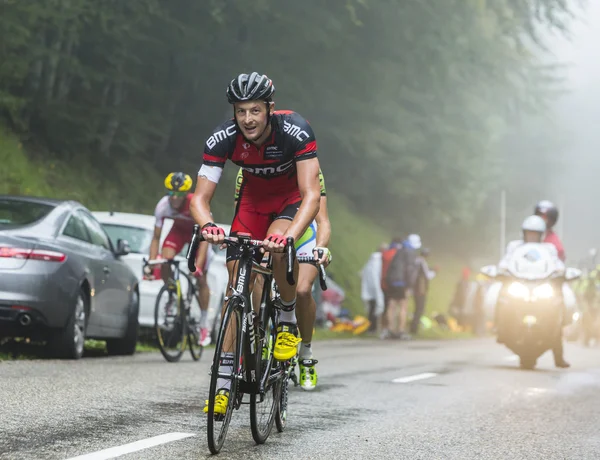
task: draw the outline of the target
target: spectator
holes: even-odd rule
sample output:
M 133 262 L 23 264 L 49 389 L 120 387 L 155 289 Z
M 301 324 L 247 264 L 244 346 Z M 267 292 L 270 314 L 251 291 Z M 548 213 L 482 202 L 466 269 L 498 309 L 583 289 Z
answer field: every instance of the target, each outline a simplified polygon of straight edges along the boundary
M 382 260 L 382 254 L 387 248 L 386 244 L 382 244 L 377 252 L 372 253 L 361 272 L 361 298 L 365 305 L 365 309 L 370 323 L 369 332 L 378 331 L 378 319 L 384 311 L 384 295 L 381 286 Z
M 417 334 L 422 316 L 424 312 L 426 303 L 426 297 L 428 292 L 430 280 L 435 277 L 435 271 L 429 269 L 426 259 L 429 254 L 429 250 L 427 248 L 423 248 L 416 260 L 417 268 L 417 276 L 414 288 L 414 303 L 415 307 L 410 329 L 411 334 Z
M 464 312 L 467 302 L 467 298 L 470 281 L 470 267 L 464 266 L 461 273 L 461 277 L 457 284 L 454 296 L 450 303 L 449 310 L 450 315 L 457 319 L 458 323 L 462 325 L 463 321 Z
M 382 289 L 386 298 L 385 303 L 384 322 L 383 320 L 381 339 L 391 336 L 395 338 L 409 339 L 410 335 L 406 334 L 407 299 L 415 283 L 417 274 L 416 255 L 416 250 L 421 248 L 421 241 L 419 236 L 411 233 L 406 240 L 399 242 L 396 238 L 389 249 L 383 253 L 382 274 Z M 394 328 L 396 314 L 399 315 L 398 327 Z M 392 328 L 396 331 L 391 332 Z

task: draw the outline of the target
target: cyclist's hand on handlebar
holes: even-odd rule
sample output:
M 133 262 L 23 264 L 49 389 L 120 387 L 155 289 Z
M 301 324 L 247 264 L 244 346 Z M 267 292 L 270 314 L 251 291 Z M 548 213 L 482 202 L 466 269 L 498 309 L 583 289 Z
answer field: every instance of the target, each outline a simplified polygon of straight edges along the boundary
M 143 279 L 146 280 L 154 280 L 155 278 L 153 274 L 153 270 L 151 266 L 147 265 L 144 265 L 143 268 Z
M 279 234 L 269 234 L 263 242 L 263 246 L 265 251 L 274 252 L 283 252 L 285 248 L 286 244 L 286 236 Z
M 203 239 L 212 244 L 221 244 L 224 242 L 225 234 L 224 230 L 220 227 L 213 223 L 208 223 L 202 227 L 202 235 Z
M 326 268 L 331 262 L 332 258 L 331 253 L 329 249 L 325 247 L 315 247 L 313 250 L 314 257 L 317 262 L 317 264 L 322 265 Z M 322 257 L 319 257 L 319 252 L 321 251 L 322 253 Z

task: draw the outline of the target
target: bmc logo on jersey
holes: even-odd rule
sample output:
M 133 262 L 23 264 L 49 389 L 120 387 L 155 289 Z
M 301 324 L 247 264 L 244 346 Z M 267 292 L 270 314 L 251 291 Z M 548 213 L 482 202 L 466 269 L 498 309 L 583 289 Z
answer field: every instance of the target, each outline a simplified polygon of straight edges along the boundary
M 297 139 L 301 142 L 302 142 L 309 138 L 309 134 L 296 125 L 294 125 L 284 120 L 284 131 Z
M 207 143 L 208 148 L 211 149 L 218 143 L 225 139 L 226 137 L 230 137 L 236 134 L 236 129 L 235 125 L 231 125 L 225 130 L 221 130 L 216 132 L 208 138 Z
M 287 162 L 276 166 L 272 166 L 250 167 L 244 166 L 243 169 L 254 175 L 261 176 L 265 176 L 280 175 L 292 168 L 294 164 L 294 159 Z

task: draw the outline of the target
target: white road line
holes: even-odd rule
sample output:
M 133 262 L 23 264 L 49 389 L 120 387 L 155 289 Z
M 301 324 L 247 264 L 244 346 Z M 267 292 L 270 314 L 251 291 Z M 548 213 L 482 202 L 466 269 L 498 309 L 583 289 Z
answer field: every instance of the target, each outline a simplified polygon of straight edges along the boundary
M 410 376 L 397 378 L 392 380 L 393 383 L 407 383 L 411 382 L 430 378 L 434 377 L 438 375 L 437 373 L 420 373 L 422 374 L 417 374 Z
M 192 433 L 185 433 L 173 432 L 141 440 L 120 446 L 118 446 L 95 452 L 71 458 L 66 460 L 107 460 L 138 451 L 159 445 L 175 441 L 194 436 L 196 435 Z

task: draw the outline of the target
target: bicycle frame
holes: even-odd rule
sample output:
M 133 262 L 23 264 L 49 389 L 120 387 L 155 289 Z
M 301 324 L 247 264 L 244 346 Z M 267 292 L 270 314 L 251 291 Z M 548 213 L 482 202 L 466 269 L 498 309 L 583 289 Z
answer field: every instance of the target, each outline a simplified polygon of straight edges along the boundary
M 272 299 L 270 299 L 270 288 L 273 277 L 272 269 L 260 265 L 253 260 L 253 248 L 246 243 L 250 241 L 240 237 L 242 255 L 237 264 L 236 274 L 234 278 L 235 288 L 231 286 L 232 294 L 225 299 L 229 300 L 236 297 L 240 299 L 243 310 L 241 315 L 242 319 L 242 339 L 244 343 L 244 377 L 240 382 L 240 392 L 245 393 L 253 393 L 263 395 L 270 379 L 276 380 L 282 376 L 282 372 L 271 375 L 270 371 L 272 360 L 268 360 L 268 368 L 263 373 L 261 355 L 259 348 L 262 344 L 260 327 L 266 327 L 273 305 Z M 258 276 L 263 276 L 267 288 L 263 289 L 258 315 L 255 313 L 251 303 L 250 283 L 252 278 L 252 272 L 256 272 Z M 268 337 L 269 332 L 265 328 L 264 337 Z M 255 324 L 256 315 L 260 320 Z M 241 374 L 242 369 L 238 369 L 238 375 Z M 269 266 L 272 260 L 269 256 Z M 263 377 L 258 380 L 257 375 Z

